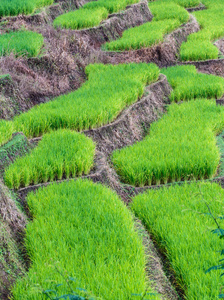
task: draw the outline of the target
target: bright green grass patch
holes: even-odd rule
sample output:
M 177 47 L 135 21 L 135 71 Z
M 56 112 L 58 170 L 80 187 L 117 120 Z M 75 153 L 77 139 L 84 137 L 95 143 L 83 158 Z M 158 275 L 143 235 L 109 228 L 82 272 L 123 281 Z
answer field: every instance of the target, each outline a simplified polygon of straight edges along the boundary
M 108 13 L 107 9 L 103 7 L 98 7 L 100 8 L 90 9 L 81 9 L 64 14 L 57 17 L 54 21 L 54 26 L 57 27 L 67 28 L 74 29 L 80 29 L 92 27 L 98 25 L 100 22 L 108 17 Z
M 25 244 L 32 263 L 27 276 L 16 284 L 13 290 L 14 299 L 21 299 L 38 300 L 43 299 L 34 287 L 37 283 L 44 289 L 55 289 L 55 284 L 64 282 L 62 276 L 53 268 L 48 266 L 57 262 L 57 268 L 78 280 L 72 286 L 73 288 L 80 287 L 92 292 L 96 296 L 106 300 L 124 300 L 133 299 L 131 293 L 142 293 L 147 288 L 145 269 L 145 258 L 143 244 L 136 231 L 131 213 L 125 206 L 115 192 L 99 184 L 95 184 L 86 180 L 78 180 L 53 185 L 40 189 L 35 193 L 29 193 L 27 200 L 30 209 L 35 221 L 29 223 L 26 230 Z M 68 293 L 68 287 L 64 284 L 58 288 L 60 295 Z
M 211 43 L 215 40 L 224 36 L 224 15 L 223 13 L 224 5 L 223 1 L 212 1 L 204 1 L 208 8 L 207 10 L 195 12 L 194 14 L 196 18 L 200 25 L 201 29 L 198 33 L 191 34 L 188 38 L 186 42 L 181 45 L 180 56 L 181 60 L 188 61 L 192 61 L 212 59 L 217 59 L 219 54 L 219 49 Z
M 214 8 L 220 8 L 220 10 L 223 6 L 223 0 L 215 0 L 217 1 L 209 0 L 204 0 L 200 1 L 209 9 Z
M 134 50 L 146 47 L 150 47 L 163 41 L 164 35 L 169 33 L 180 26 L 183 23 L 188 21 L 189 15 L 187 11 L 182 7 L 174 3 L 165 3 L 164 4 L 162 0 L 157 2 L 149 3 L 149 7 L 152 12 L 154 17 L 152 22 L 148 22 L 140 26 L 128 29 L 129 30 L 124 31 L 122 36 L 120 39 L 110 42 L 106 43 L 101 47 L 105 50 L 114 51 L 130 50 Z
M 171 187 L 157 190 L 151 190 L 133 199 L 132 208 L 137 216 L 141 219 L 148 229 L 153 235 L 157 242 L 168 258 L 172 269 L 175 272 L 178 285 L 185 291 L 186 299 L 191 300 L 212 300 L 217 299 L 222 286 L 222 282 L 220 278 L 221 271 L 216 271 L 206 274 L 205 271 L 212 266 L 217 265 L 220 258 L 220 251 L 223 247 L 223 242 L 210 232 L 215 226 L 213 219 L 209 216 L 209 212 L 206 203 L 210 206 L 212 213 L 216 216 L 223 215 L 224 193 L 223 189 L 215 183 L 192 183 L 180 186 L 176 185 Z M 222 229 L 223 227 L 223 221 L 219 220 Z
M 164 35 L 172 31 L 180 26 L 180 22 L 177 20 L 170 19 L 172 20 L 167 20 L 151 22 L 146 23 L 137 27 L 131 28 L 123 32 L 123 34 L 121 38 L 117 40 L 110 42 L 106 43 L 101 47 L 105 50 L 111 51 L 134 50 L 149 47 L 159 43 L 163 41 Z
M 21 14 L 29 14 L 33 13 L 36 9 L 41 7 L 53 4 L 54 1 L 52 0 L 1 0 L 0 5 L 0 17 L 5 16 L 15 16 Z
M 6 185 L 10 188 L 18 188 L 49 181 L 60 180 L 64 177 L 67 178 L 88 174 L 93 165 L 95 150 L 95 146 L 92 140 L 86 137 L 85 135 L 67 130 L 61 130 L 63 129 L 46 134 L 35 149 L 34 149 L 26 156 L 19 158 L 6 169 L 4 178 Z
M 85 69 L 88 76 L 88 81 L 82 85 L 80 89 L 74 92 L 61 96 L 50 102 L 33 107 L 31 110 L 15 118 L 14 123 L 14 127 L 16 131 L 23 131 L 27 137 L 41 136 L 44 133 L 61 128 L 67 128 L 79 131 L 104 125 L 114 120 L 125 107 L 137 101 L 143 94 L 145 86 L 157 80 L 159 75 L 159 68 L 154 64 L 140 63 L 142 64 L 134 64 L 108 65 L 98 64 L 90 65 Z
M 138 1 L 140 0 L 97 0 L 99 1 L 94 1 L 86 3 L 83 7 L 85 9 L 91 9 L 96 8 L 103 7 L 107 9 L 109 13 L 115 13 L 126 8 L 127 5 L 129 5 L 140 2 Z
M 0 120 L 0 146 L 1 146 L 11 139 L 12 137 L 12 135 L 14 131 L 14 127 L 12 122 L 4 120 Z
M 212 75 L 202 74 L 204 73 L 198 73 L 196 67 L 188 65 L 190 66 L 178 66 L 170 67 L 166 69 L 162 69 L 162 73 L 166 75 L 169 82 L 173 89 L 170 96 L 171 101 L 189 100 L 195 98 L 220 98 L 224 93 L 224 78 Z
M 160 0 L 162 1 L 157 1 L 155 2 L 160 2 L 164 3 L 164 4 L 168 2 L 168 3 L 172 2 L 170 3 L 174 3 L 186 8 L 194 7 L 198 6 L 201 2 L 201 0 L 171 0 L 173 1 L 169 0 Z M 149 0 L 149 4 L 151 5 L 151 3 Z M 155 0 L 151 0 L 153 1 Z
M 99 25 L 101 21 L 107 19 L 109 13 L 114 13 L 126 8 L 127 5 L 139 2 L 139 0 L 99 0 L 97 1 L 89 2 L 84 5 L 81 9 L 74 11 L 61 15 L 54 20 L 54 26 L 59 27 L 70 29 L 79 29 L 88 28 Z
M 152 124 L 150 128 L 150 134 L 142 141 L 133 145 L 114 152 L 112 158 L 114 166 L 122 181 L 131 185 L 140 186 L 158 184 L 184 180 L 212 178 L 216 174 L 220 159 L 219 149 L 216 145 L 216 140 L 215 135 L 219 133 L 224 127 L 224 108 L 220 106 L 216 106 L 216 102 L 213 100 L 198 99 L 185 102 L 179 105 L 174 103 L 169 106 L 167 114 L 163 116 L 160 120 Z
M 0 45 L 1 45 L 0 49 L 1 55 L 7 55 L 13 52 L 16 56 L 21 55 L 26 55 L 30 57 L 34 57 L 38 55 L 44 43 L 44 37 L 40 34 L 35 32 L 29 31 L 16 31 L 18 32 L 13 32 L 0 35 Z
M 159 21 L 169 19 L 174 19 L 178 20 L 182 23 L 184 23 L 188 21 L 189 17 L 189 15 L 187 11 L 182 7 L 173 2 L 166 2 L 164 4 L 164 0 L 159 0 L 161 1 L 157 1 L 150 3 L 149 4 L 150 11 L 152 12 L 153 16 L 153 22 L 155 21 Z

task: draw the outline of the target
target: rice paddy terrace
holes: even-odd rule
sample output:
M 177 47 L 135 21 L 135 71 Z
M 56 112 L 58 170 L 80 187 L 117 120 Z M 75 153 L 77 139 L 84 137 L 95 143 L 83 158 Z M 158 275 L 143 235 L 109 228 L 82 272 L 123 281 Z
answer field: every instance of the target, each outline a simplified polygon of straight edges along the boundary
M 0 5 L 0 263 L 0 299 L 25 300 L 59 299 L 126 300 L 138 299 L 173 300 L 212 300 L 224 297 L 222 270 L 223 241 L 224 171 L 224 0 L 96 0 L 1 0 Z

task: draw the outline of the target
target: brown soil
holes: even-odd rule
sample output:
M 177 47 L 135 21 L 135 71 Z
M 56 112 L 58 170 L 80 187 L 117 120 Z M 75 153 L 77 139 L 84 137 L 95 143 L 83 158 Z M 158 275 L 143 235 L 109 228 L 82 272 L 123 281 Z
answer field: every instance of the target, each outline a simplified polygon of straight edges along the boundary
M 170 282 L 172 281 L 172 274 L 168 274 L 167 270 L 164 270 L 164 264 L 160 263 L 165 260 L 158 251 L 155 246 L 152 238 L 140 220 L 136 219 L 136 227 L 139 233 L 142 238 L 145 248 L 145 252 L 147 260 L 146 269 L 147 275 L 150 280 L 151 285 L 154 291 L 162 295 L 161 300 L 175 300 L 180 299 L 176 292 L 173 288 Z
M 25 265 L 19 253 L 22 237 L 23 239 L 24 230 L 26 223 L 26 218 L 24 214 L 19 210 L 11 196 L 9 191 L 0 180 L 0 299 L 4 300 L 8 298 L 10 288 L 17 278 L 23 274 L 25 270 Z
M 9 76 L 5 76 L 7 77 L 0 78 L 0 119 L 11 119 L 14 115 L 26 110 L 30 109 L 32 106 L 32 101 L 29 101 L 23 98 L 20 94 L 18 86 L 15 82 L 13 82 L 11 77 Z
M 185 9 L 190 13 L 194 12 L 195 11 L 205 10 L 206 8 L 206 6 L 201 3 L 196 7 L 189 8 Z
M 178 63 L 180 65 L 195 65 L 199 72 L 203 72 L 209 74 L 211 74 L 224 77 L 224 59 L 218 59 L 214 60 L 211 60 L 194 62 Z
M 220 39 L 213 44 L 219 49 L 219 50 L 222 55 L 224 55 L 224 38 Z

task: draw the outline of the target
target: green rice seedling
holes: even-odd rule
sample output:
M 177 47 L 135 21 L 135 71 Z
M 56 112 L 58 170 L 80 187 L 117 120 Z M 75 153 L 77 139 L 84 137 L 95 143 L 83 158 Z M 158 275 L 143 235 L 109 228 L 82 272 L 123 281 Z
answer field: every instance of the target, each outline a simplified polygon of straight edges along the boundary
M 167 3 L 174 3 L 179 5 L 180 6 L 187 8 L 194 7 L 198 6 L 201 2 L 201 0 L 161 0 L 159 1 L 155 1 L 157 2 L 161 2 L 161 5 L 165 5 Z M 151 2 L 155 0 L 150 0 L 149 3 L 151 6 Z
M 221 0 L 215 0 L 217 1 L 209 0 L 202 0 L 202 2 L 207 8 L 208 9 L 214 8 L 212 9 L 218 8 L 222 8 L 223 6 L 223 1 Z
M 192 183 L 179 186 L 176 185 L 169 188 L 165 188 L 157 190 L 151 190 L 134 198 L 131 206 L 137 217 L 141 219 L 155 239 L 161 249 L 166 255 L 170 263 L 170 267 L 173 271 L 178 285 L 185 293 L 184 299 L 193 300 L 203 299 L 204 300 L 213 300 L 218 298 L 222 283 L 220 279 L 221 270 L 206 274 L 205 271 L 212 266 L 216 265 L 220 257 L 220 249 L 223 245 L 222 240 L 218 239 L 211 231 L 214 227 L 214 222 L 208 211 L 207 204 L 215 216 L 223 215 L 224 193 L 223 189 L 217 183 Z M 221 229 L 223 227 L 223 220 L 220 220 Z
M 72 283 L 72 288 L 81 294 L 75 287 L 82 287 L 100 299 L 111 300 L 126 300 L 133 299 L 132 293 L 143 293 L 147 287 L 145 268 L 146 263 L 144 249 L 142 242 L 136 231 L 132 215 L 122 202 L 116 193 L 100 184 L 95 184 L 87 180 L 78 180 L 51 185 L 46 188 L 41 188 L 35 193 L 30 193 L 27 198 L 27 202 L 34 220 L 28 224 L 26 231 L 25 244 L 31 263 L 27 276 L 17 281 L 12 291 L 14 300 L 21 299 L 38 300 L 42 299 L 42 290 L 55 289 L 55 284 L 64 282 L 63 278 L 55 268 L 50 266 L 56 264 L 57 269 L 77 279 Z M 67 285 L 58 285 L 58 293 L 62 295 L 67 293 Z M 42 289 L 35 289 L 35 285 L 39 285 Z M 157 296 L 151 299 L 160 299 Z
M 89 2 L 84 5 L 81 9 L 74 11 L 61 15 L 54 20 L 54 27 L 60 27 L 70 29 L 79 29 L 88 28 L 99 25 L 101 21 L 107 19 L 109 13 L 114 13 L 126 8 L 126 6 L 135 3 L 139 2 L 139 0 L 99 0 L 97 1 Z
M 123 182 L 133 185 L 138 186 L 167 183 L 177 181 L 212 178 L 216 174 L 220 159 L 219 149 L 216 145 L 216 140 L 215 135 L 219 133 L 224 127 L 224 108 L 220 106 L 216 106 L 215 100 L 198 99 L 185 102 L 179 105 L 174 103 L 169 106 L 167 114 L 163 116 L 160 120 L 152 124 L 150 128 L 150 134 L 142 141 L 133 145 L 114 152 L 112 156 L 112 161 L 118 174 Z
M 30 57 L 33 57 L 38 55 L 39 54 L 44 43 L 44 39 L 42 35 L 38 33 L 30 31 L 19 31 L 15 32 L 12 32 L 0 35 L 0 47 L 1 55 L 7 55 L 11 53 L 12 52 L 17 56 L 22 55 L 26 55 Z
M 131 28 L 123 32 L 123 34 L 121 38 L 117 40 L 105 43 L 103 46 L 103 50 L 115 51 L 130 50 L 134 50 L 149 47 L 159 43 L 163 41 L 164 35 L 172 31 L 180 26 L 179 20 L 172 19 L 170 20 L 166 20 L 151 22 L 146 23 L 137 27 Z
M 160 71 L 166 75 L 169 82 L 173 89 L 170 96 L 171 101 L 189 100 L 195 98 L 220 98 L 224 93 L 224 79 L 221 77 L 199 73 L 197 71 L 196 67 L 192 65 L 186 66 L 176 66 L 167 68 Z
M 4 144 L 12 138 L 12 135 L 14 131 L 13 122 L 4 120 L 0 120 L 0 146 Z
M 108 17 L 108 12 L 106 8 L 102 7 L 97 7 L 99 8 L 87 9 L 81 9 L 64 14 L 57 17 L 54 21 L 54 26 L 57 27 L 75 29 L 80 29 L 92 27 L 97 25 L 101 23 L 100 22 Z
M 163 41 L 164 35 L 169 33 L 180 26 L 182 23 L 187 22 L 189 18 L 189 14 L 186 10 L 173 2 L 169 3 L 164 3 L 163 0 L 149 3 L 149 7 L 152 12 L 154 16 L 152 22 L 149 22 L 137 27 L 131 28 L 125 31 L 120 39 L 106 43 L 101 47 L 105 50 L 114 51 L 130 50 L 134 50 L 146 47 L 150 47 Z
M 141 64 L 106 65 L 100 64 L 89 65 L 86 69 L 86 73 L 88 77 L 88 81 L 77 91 L 58 97 L 52 101 L 34 107 L 29 111 L 20 115 L 14 119 L 15 130 L 24 132 L 27 137 L 39 136 L 53 129 L 66 128 L 72 129 L 79 131 L 104 125 L 114 120 L 123 109 L 128 106 L 137 101 L 143 94 L 145 86 L 157 80 L 159 75 L 159 68 L 154 64 L 141 63 Z
M 95 150 L 95 146 L 92 140 L 86 137 L 85 135 L 67 130 L 62 129 L 57 131 L 46 134 L 36 147 L 30 153 L 23 157 L 18 158 L 17 160 L 6 169 L 4 179 L 9 188 L 18 188 L 49 181 L 50 180 L 61 180 L 64 176 L 68 178 L 72 176 L 76 176 L 89 173 L 89 172 L 93 165 Z
M 99 1 L 94 1 L 86 3 L 83 7 L 85 9 L 91 9 L 96 8 L 103 7 L 107 9 L 109 13 L 115 13 L 126 8 L 127 5 L 130 5 L 139 2 L 139 0 L 97 0 Z
M 29 14 L 33 13 L 36 9 L 41 7 L 53 4 L 53 0 L 1 0 L 0 5 L 0 17 L 7 16 L 15 16 L 21 14 Z
M 180 52 L 180 56 L 181 60 L 188 61 L 192 61 L 212 59 L 217 59 L 219 54 L 219 49 L 211 43 L 215 40 L 220 38 L 224 36 L 224 15 L 223 13 L 224 5 L 223 1 L 215 1 L 205 0 L 203 4 L 207 5 L 207 10 L 195 12 L 194 14 L 196 18 L 200 25 L 201 29 L 198 33 L 191 34 L 188 38 L 186 42 L 182 44 Z
M 187 11 L 182 7 L 173 2 L 164 2 L 164 0 L 159 0 L 161 1 L 157 1 L 150 3 L 149 4 L 150 11 L 152 12 L 153 16 L 153 21 L 151 22 L 158 21 L 169 19 L 176 19 L 183 23 L 187 22 L 189 19 L 189 15 Z

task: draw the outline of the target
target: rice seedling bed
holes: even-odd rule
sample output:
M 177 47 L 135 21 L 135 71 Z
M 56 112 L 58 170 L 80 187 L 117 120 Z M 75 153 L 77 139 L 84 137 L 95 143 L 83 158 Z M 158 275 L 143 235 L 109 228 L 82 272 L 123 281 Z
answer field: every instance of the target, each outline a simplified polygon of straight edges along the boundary
M 20 14 L 29 14 L 33 13 L 36 9 L 41 7 L 53 4 L 54 1 L 52 0 L 1 0 L 0 7 L 0 17 L 7 16 L 16 16 Z
M 90 28 L 99 25 L 103 20 L 107 19 L 108 15 L 112 13 L 115 13 L 122 10 L 126 8 L 126 6 L 132 4 L 140 2 L 138 0 L 97 0 L 99 1 L 88 2 L 81 8 L 75 11 L 70 12 L 59 16 L 55 19 L 53 23 L 55 27 L 59 27 L 69 29 L 79 29 Z
M 55 27 L 59 27 L 69 29 L 80 29 L 93 27 L 99 25 L 102 20 L 107 19 L 109 13 L 108 12 L 106 8 L 102 7 L 95 7 L 97 8 L 87 9 L 81 9 L 64 14 L 59 16 L 55 19 L 53 23 Z
M 209 213 L 206 203 L 210 206 L 212 213 L 216 216 L 220 216 L 222 213 L 224 194 L 223 188 L 215 183 L 193 183 L 180 186 L 174 186 L 157 190 L 151 190 L 134 198 L 131 207 L 137 217 L 141 219 L 151 233 L 158 244 L 167 257 L 170 263 L 170 268 L 176 273 L 177 285 L 184 290 L 186 299 L 191 300 L 203 299 L 208 300 L 217 298 L 221 288 L 220 271 L 216 271 L 206 274 L 205 271 L 212 266 L 218 263 L 220 256 L 220 249 L 222 249 L 222 241 L 215 235 L 210 232 L 215 227 L 214 222 Z M 223 220 L 219 220 L 221 227 L 223 227 Z
M 95 150 L 95 146 L 91 139 L 82 134 L 63 129 L 46 134 L 39 143 L 37 147 L 35 148 L 27 155 L 18 159 L 6 169 L 4 177 L 6 185 L 10 188 L 15 188 L 26 187 L 32 184 L 44 183 L 49 181 L 60 180 L 65 177 L 66 178 L 80 176 L 83 174 L 88 174 L 93 165 Z
M 105 65 L 97 64 L 90 65 L 85 69 L 88 76 L 88 81 L 78 90 L 69 94 L 61 96 L 47 103 L 34 107 L 29 111 L 15 118 L 13 122 L 6 123 L 2 123 L 2 133 L 0 142 L 4 144 L 14 131 L 22 131 L 28 137 L 35 137 L 40 136 L 51 130 L 56 130 L 62 128 L 67 128 L 79 131 L 101 126 L 109 123 L 114 120 L 121 111 L 126 107 L 137 101 L 143 94 L 145 86 L 157 80 L 159 75 L 159 68 L 153 64 Z M 9 129 L 4 128 L 8 125 Z
M 77 279 L 70 286 L 80 294 L 84 294 L 75 288 L 80 287 L 92 292 L 93 296 L 99 297 L 103 299 L 132 299 L 132 293 L 143 293 L 147 286 L 144 249 L 142 242 L 135 229 L 132 215 L 115 193 L 100 184 L 95 184 L 85 179 L 63 183 L 59 185 L 55 184 L 39 190 L 35 193 L 28 194 L 27 203 L 35 219 L 27 225 L 25 244 L 32 263 L 27 276 L 17 282 L 13 289 L 13 299 L 21 299 L 21 295 L 28 299 L 41 299 L 42 288 L 35 288 L 36 283 L 44 289 L 55 289 L 55 283 L 62 283 L 63 279 L 54 266 L 63 273 L 66 269 L 65 277 L 71 276 Z M 67 293 L 66 283 L 58 287 L 58 295 Z M 159 299 L 158 295 L 153 299 Z
M 158 121 L 152 124 L 150 128 L 150 134 L 142 141 L 132 146 L 115 151 L 112 156 L 112 161 L 117 172 L 122 182 L 137 186 L 152 185 L 185 180 L 212 178 L 216 174 L 220 159 L 219 149 L 216 145 L 216 140 L 215 135 L 219 133 L 224 127 L 224 108 L 220 106 L 216 106 L 215 100 L 199 99 L 179 104 L 173 104 L 169 106 L 167 115 L 165 115 Z
M 1 50 L 1 55 L 9 55 L 12 51 L 16 56 L 25 55 L 29 57 L 34 57 L 38 55 L 39 54 L 44 43 L 44 37 L 40 34 L 35 32 L 29 31 L 17 31 L 15 32 L 6 33 L 1 35 L 0 36 L 0 41 L 1 47 L 0 52 Z
M 217 59 L 219 56 L 219 51 L 217 47 L 211 43 L 215 40 L 220 38 L 224 36 L 224 18 L 223 13 L 224 5 L 222 0 L 215 1 L 209 0 L 205 0 L 201 2 L 208 8 L 206 10 L 195 12 L 194 15 L 199 23 L 202 31 L 193 34 L 188 37 L 187 42 L 183 43 L 180 50 L 180 59 L 183 61 L 195 61 L 211 59 Z
M 169 3 L 171 3 L 169 2 L 174 3 L 179 5 L 185 8 L 195 7 L 199 5 L 201 2 L 201 0 L 171 0 L 173 1 L 169 0 L 160 0 L 155 2 L 165 3 L 164 4 Z M 149 4 L 151 4 L 150 2 L 154 1 L 155 0 L 150 0 L 149 3 Z
M 192 65 L 187 66 L 177 66 L 162 69 L 161 72 L 167 76 L 168 81 L 173 89 L 173 90 L 170 96 L 170 100 L 173 101 L 189 100 L 195 98 L 214 98 L 219 99 L 224 93 L 224 78 L 213 75 L 204 74 L 202 73 L 198 73 L 196 67 Z
M 152 21 L 144 24 L 137 27 L 131 28 L 123 32 L 121 39 L 106 43 L 101 47 L 105 50 L 112 51 L 134 50 L 149 47 L 159 43 L 163 41 L 164 35 L 169 33 L 178 28 L 182 24 L 189 20 L 189 14 L 185 9 L 174 3 L 163 3 L 163 1 L 156 1 L 158 2 L 149 3 L 149 7 L 154 17 Z

